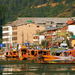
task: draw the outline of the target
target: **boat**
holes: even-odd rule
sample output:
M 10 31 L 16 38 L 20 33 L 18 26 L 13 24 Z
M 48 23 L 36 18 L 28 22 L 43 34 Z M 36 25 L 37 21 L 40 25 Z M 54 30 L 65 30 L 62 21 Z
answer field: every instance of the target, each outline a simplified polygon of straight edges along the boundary
M 22 60 L 38 60 L 39 51 L 40 52 L 42 52 L 42 55 L 45 59 L 45 57 L 50 55 L 50 50 L 43 50 L 33 49 L 29 49 L 29 50 L 26 48 L 21 48 L 19 52 L 19 59 Z M 25 52 L 25 57 L 24 55 Z
M 39 51 L 40 52 L 42 52 L 42 56 L 44 59 L 44 61 L 57 60 L 64 60 L 75 59 L 75 57 L 70 57 L 58 56 L 51 56 L 50 54 L 50 50 L 49 49 L 47 50 L 43 50 L 31 49 L 28 50 L 27 48 L 21 48 L 19 54 L 19 59 L 22 60 L 38 60 Z
M 3 53 L 1 56 L 0 54 L 0 58 L 5 58 L 5 55 Z
M 58 53 L 58 57 L 57 55 L 55 56 L 45 56 L 45 60 L 44 58 L 45 61 L 56 60 L 74 60 L 75 58 L 75 49 L 70 49 L 66 50 L 63 50 L 55 52 Z M 71 54 L 71 58 L 69 55 L 71 51 L 72 56 Z M 66 53 L 66 56 L 63 55 Z M 62 54 L 60 57 L 61 52 Z
M 50 62 L 43 62 L 40 64 L 75 64 L 75 63 L 65 62 L 66 63 L 60 62 L 61 63 L 57 62 L 52 62 L 54 63 Z
M 19 59 L 22 60 L 27 60 L 28 49 L 26 48 L 21 48 L 19 52 Z
M 49 56 L 45 55 L 42 57 L 44 57 L 44 61 L 57 60 L 74 60 L 75 58 L 75 49 L 70 49 L 66 50 L 56 51 L 60 54 L 57 56 L 58 55 L 54 56 L 48 55 Z M 71 51 L 71 58 L 69 55 Z M 59 55 L 62 53 L 62 56 Z M 66 53 L 66 56 L 63 55 Z
M 38 56 L 40 51 L 42 56 L 44 60 L 44 61 L 57 59 L 61 59 L 59 57 L 53 56 L 50 55 L 50 50 L 49 49 L 47 50 L 43 49 L 45 50 L 39 50 L 35 49 L 37 50 L 33 49 L 34 50 L 28 50 L 28 55 L 27 59 L 32 60 L 38 60 Z
M 4 52 L 5 57 L 8 58 L 18 58 L 18 51 L 16 50 L 11 50 L 13 51 L 8 51 Z
M 73 57 L 69 57 L 59 56 L 51 56 L 46 58 L 45 57 L 44 61 L 56 60 L 74 60 L 75 58 L 75 57 L 71 56 Z

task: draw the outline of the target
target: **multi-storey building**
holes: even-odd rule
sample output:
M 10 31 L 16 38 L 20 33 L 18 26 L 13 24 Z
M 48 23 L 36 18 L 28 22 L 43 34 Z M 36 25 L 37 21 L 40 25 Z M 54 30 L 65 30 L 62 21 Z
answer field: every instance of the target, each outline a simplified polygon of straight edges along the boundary
M 18 19 L 12 22 L 7 23 L 7 24 L 2 26 L 2 31 L 3 37 L 2 35 L 3 43 L 8 44 L 9 44 L 9 45 L 13 43 L 18 44 L 16 43 L 22 44 L 27 42 L 32 43 L 36 43 L 37 42 L 38 44 L 38 40 L 32 40 L 34 39 L 33 36 L 35 34 L 43 30 L 47 27 L 56 26 L 54 25 L 59 26 L 61 26 L 62 24 L 62 26 L 67 23 L 68 20 L 70 20 L 70 18 L 32 18 L 28 17 L 30 18 L 16 18 Z M 44 36 L 42 36 L 43 38 L 44 40 Z
M 17 26 L 18 25 L 7 26 L 3 26 L 3 32 L 2 33 L 3 35 L 2 40 L 3 38 L 3 43 L 8 44 L 6 43 L 11 44 L 13 43 L 18 44 L 16 43 L 22 44 L 27 42 L 32 43 L 33 43 L 33 34 L 36 34 L 37 29 L 39 31 L 41 31 L 45 29 L 45 27 L 37 25 L 36 25 L 29 23 L 27 24 L 25 26 L 25 24 Z

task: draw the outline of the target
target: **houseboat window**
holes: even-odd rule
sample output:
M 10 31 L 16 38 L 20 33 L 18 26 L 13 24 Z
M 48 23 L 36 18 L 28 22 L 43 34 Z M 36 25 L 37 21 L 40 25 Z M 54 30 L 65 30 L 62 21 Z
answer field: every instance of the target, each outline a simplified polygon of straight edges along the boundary
M 5 54 L 8 55 L 8 52 Z
M 46 55 L 46 52 L 44 50 L 43 55 Z
M 31 55 L 34 55 L 34 51 L 31 51 Z

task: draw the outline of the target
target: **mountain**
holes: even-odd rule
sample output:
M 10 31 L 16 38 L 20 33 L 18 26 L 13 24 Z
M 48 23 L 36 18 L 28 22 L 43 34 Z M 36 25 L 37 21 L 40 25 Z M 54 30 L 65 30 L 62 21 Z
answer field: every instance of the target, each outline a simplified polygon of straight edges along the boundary
M 0 0 L 0 5 L 3 5 L 6 9 L 5 14 L 5 18 L 6 22 L 15 20 L 16 19 L 18 18 L 16 17 L 75 17 L 75 13 L 74 15 L 75 11 L 75 0 Z
M 0 5 L 3 5 L 6 9 L 5 14 L 5 18 L 6 22 L 15 20 L 16 19 L 18 18 L 16 17 L 75 17 L 75 13 L 74 15 L 75 11 L 75 0 L 0 0 Z
M 2 29 L 1 25 L 5 24 L 5 7 L 2 5 L 0 5 L 0 37 L 1 39 L 2 33 Z M 0 41 L 1 41 L 2 40 L 0 40 Z

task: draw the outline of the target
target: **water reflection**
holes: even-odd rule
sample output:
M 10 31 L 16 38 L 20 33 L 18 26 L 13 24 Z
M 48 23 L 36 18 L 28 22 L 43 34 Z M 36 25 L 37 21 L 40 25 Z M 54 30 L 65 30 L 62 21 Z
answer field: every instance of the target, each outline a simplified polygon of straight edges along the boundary
M 0 59 L 0 64 L 1 62 L 0 69 L 0 75 L 75 75 L 75 64 L 65 64 L 67 65 L 63 64 L 45 64 L 37 63 L 37 61 L 31 60 L 33 61 L 24 60 L 26 61 L 22 60 L 24 61 L 17 60 L 19 59 L 15 60 L 11 60 L 13 59 L 7 60 L 9 59 L 4 60 Z M 60 61 L 49 61 L 52 62 L 65 62 L 62 60 L 58 60 Z M 69 60 L 64 61 L 67 62 L 69 62 Z M 72 62 L 74 62 L 73 60 Z

